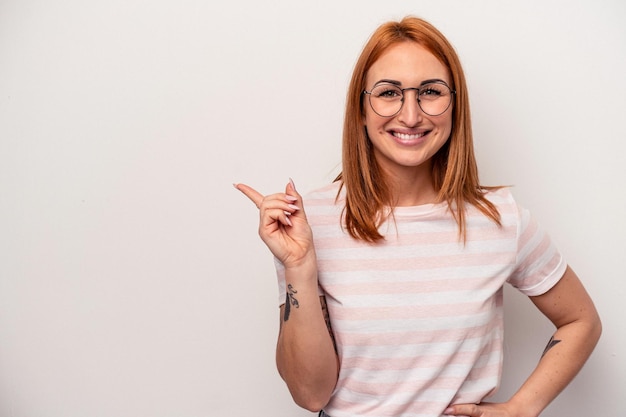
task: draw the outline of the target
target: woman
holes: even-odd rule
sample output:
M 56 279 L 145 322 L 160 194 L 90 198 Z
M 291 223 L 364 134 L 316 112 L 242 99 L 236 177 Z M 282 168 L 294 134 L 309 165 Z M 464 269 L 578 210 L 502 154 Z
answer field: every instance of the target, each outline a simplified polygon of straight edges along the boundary
M 277 348 L 277 366 L 296 403 L 323 416 L 424 416 L 459 415 L 475 417 L 537 416 L 579 372 L 600 337 L 601 325 L 595 307 L 579 280 L 528 212 L 518 206 L 507 189 L 480 186 L 474 157 L 466 82 L 455 50 L 438 30 L 420 18 L 408 17 L 399 22 L 388 22 L 377 29 L 366 45 L 356 65 L 348 91 L 343 140 L 343 171 L 334 183 L 302 198 L 291 180 L 283 193 L 264 196 L 245 184 L 235 185 L 260 208 L 260 236 L 276 257 L 281 293 L 281 325 Z M 497 389 L 502 365 L 502 286 L 507 281 L 528 296 L 538 308 L 557 328 L 538 364 L 521 388 L 506 403 L 489 403 L 484 400 Z

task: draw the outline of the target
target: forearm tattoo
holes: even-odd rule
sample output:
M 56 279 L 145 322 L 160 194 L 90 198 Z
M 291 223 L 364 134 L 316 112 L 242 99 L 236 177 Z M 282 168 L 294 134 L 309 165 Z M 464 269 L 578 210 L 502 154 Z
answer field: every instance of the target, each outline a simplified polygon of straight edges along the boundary
M 295 308 L 299 308 L 299 302 L 295 297 L 296 291 L 291 284 L 288 284 L 287 288 L 285 306 L 283 321 L 288 321 L 290 314 L 292 304 Z
M 325 296 L 321 296 L 320 299 L 321 306 L 325 322 L 331 338 L 335 352 L 337 352 L 336 342 L 335 340 L 334 333 L 331 326 L 330 318 L 328 310 Z
M 554 339 L 554 336 L 552 336 L 544 350 L 542 354 L 542 357 L 553 347 L 557 344 L 561 342 L 561 340 Z

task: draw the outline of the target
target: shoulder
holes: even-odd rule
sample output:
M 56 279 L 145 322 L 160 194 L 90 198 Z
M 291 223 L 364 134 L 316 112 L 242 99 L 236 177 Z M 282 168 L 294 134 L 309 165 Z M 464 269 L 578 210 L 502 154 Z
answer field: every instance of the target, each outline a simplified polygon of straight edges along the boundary
M 335 226 L 340 223 L 339 219 L 343 210 L 344 205 L 343 192 L 339 198 L 338 197 L 340 186 L 339 182 L 332 183 L 304 194 L 303 199 L 303 204 L 310 226 L 315 229 L 320 226 L 327 225 Z
M 340 182 L 334 182 L 313 190 L 303 195 L 303 199 L 306 205 L 335 205 L 338 200 L 342 200 L 342 198 L 337 198 L 340 187 Z
M 527 240 L 540 240 L 545 238 L 547 234 L 538 221 L 532 214 L 530 210 L 519 203 L 515 198 L 509 186 L 500 188 L 488 190 L 485 194 L 485 198 L 494 204 L 501 216 L 501 222 L 503 226 L 510 227 L 515 226 L 517 237 L 522 243 Z
M 517 204 L 510 188 L 511 187 L 499 187 L 497 188 L 491 188 L 486 190 L 484 194 L 485 198 L 495 205 Z
M 515 198 L 510 187 L 500 187 L 486 190 L 483 197 L 492 204 L 493 204 L 502 218 L 512 216 L 516 218 L 520 216 L 521 211 L 523 210 Z
M 489 188 L 483 190 L 483 205 L 489 204 L 498 212 L 500 225 L 505 229 L 512 228 L 519 234 L 528 224 L 532 223 L 532 216 L 528 209 L 519 203 L 515 197 L 510 187 L 497 187 Z M 487 220 L 492 221 L 479 206 L 471 205 L 466 208 L 466 213 L 469 226 L 477 222 L 477 224 L 481 224 Z

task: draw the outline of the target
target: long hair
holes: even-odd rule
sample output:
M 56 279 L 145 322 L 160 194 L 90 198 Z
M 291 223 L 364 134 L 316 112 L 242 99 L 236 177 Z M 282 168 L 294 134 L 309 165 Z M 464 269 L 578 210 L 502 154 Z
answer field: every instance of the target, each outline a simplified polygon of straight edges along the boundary
M 363 123 L 365 101 L 363 97 L 367 72 L 383 53 L 396 44 L 408 41 L 417 43 L 434 55 L 448 70 L 452 78 L 452 89 L 457 91 L 454 96 L 451 136 L 442 147 L 432 158 L 432 172 L 434 187 L 438 194 L 438 201 L 447 203 L 459 227 L 459 235 L 466 239 L 465 216 L 466 204 L 473 205 L 499 225 L 500 217 L 496 207 L 483 195 L 490 188 L 479 185 L 478 173 L 473 146 L 469 101 L 465 77 L 458 57 L 454 49 L 442 33 L 429 23 L 419 18 L 408 16 L 398 22 L 389 22 L 382 25 L 375 31 L 365 46 L 355 66 L 347 94 L 343 133 L 342 170 L 336 180 L 341 181 L 340 192 L 345 187 L 346 197 L 343 215 L 346 229 L 353 238 L 375 243 L 383 238 L 378 229 L 388 216 L 393 214 L 392 192 L 388 181 L 374 156 L 371 144 L 367 136 Z

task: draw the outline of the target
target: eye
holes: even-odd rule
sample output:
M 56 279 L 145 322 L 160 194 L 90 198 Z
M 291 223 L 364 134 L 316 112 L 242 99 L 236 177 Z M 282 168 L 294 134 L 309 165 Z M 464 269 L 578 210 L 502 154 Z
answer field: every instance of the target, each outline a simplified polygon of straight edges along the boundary
M 438 84 L 429 84 L 425 85 L 420 88 L 420 97 L 425 98 L 429 98 L 433 99 L 450 94 L 450 91 L 448 87 L 442 84 Z
M 402 97 L 402 91 L 398 88 L 392 85 L 378 85 L 373 89 L 371 94 L 376 98 L 379 98 L 388 100 L 392 100 L 397 99 Z

